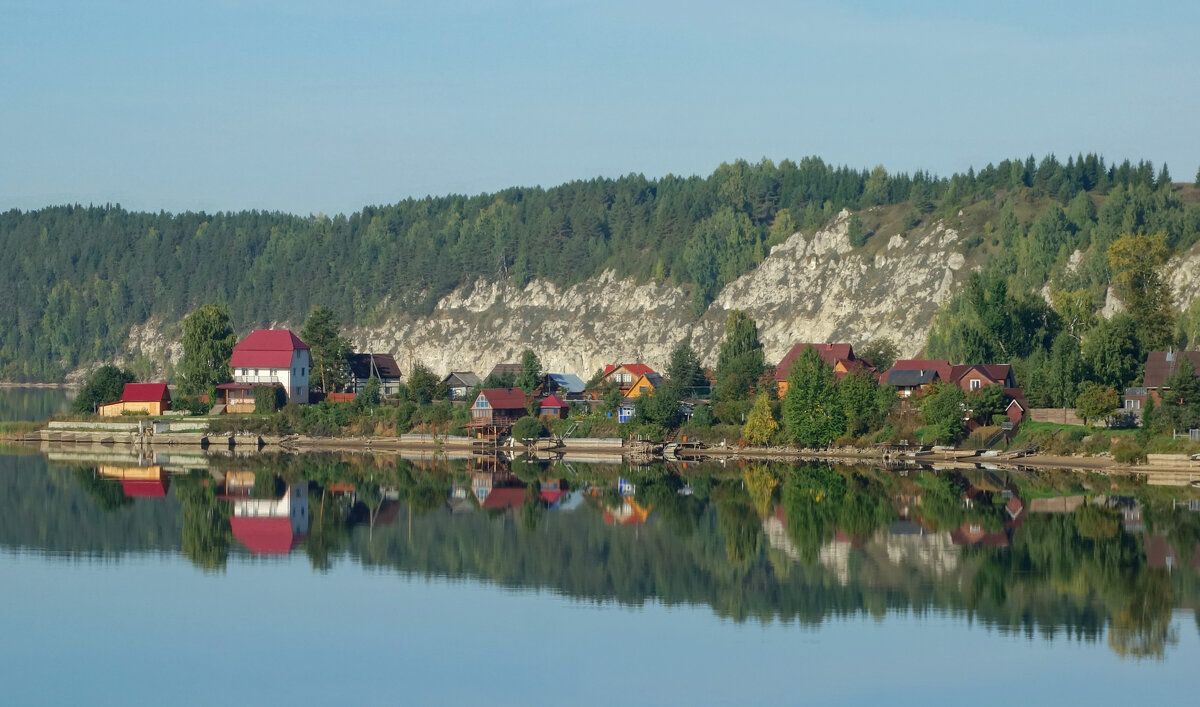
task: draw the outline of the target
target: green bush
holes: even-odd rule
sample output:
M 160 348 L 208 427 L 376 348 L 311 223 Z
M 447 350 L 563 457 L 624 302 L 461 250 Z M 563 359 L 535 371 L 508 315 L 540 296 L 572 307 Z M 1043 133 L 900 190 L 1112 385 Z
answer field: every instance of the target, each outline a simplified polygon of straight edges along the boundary
M 513 426 L 511 432 L 512 438 L 519 441 L 529 439 L 535 439 L 540 438 L 543 432 L 543 426 L 540 419 L 530 416 L 526 416 L 519 419 Z
M 1142 446 L 1133 440 L 1126 439 L 1122 439 L 1112 446 L 1111 451 L 1112 458 L 1118 462 L 1128 464 L 1134 464 L 1146 461 L 1146 453 Z
M 270 414 L 275 412 L 287 403 L 286 397 L 282 388 L 278 386 L 256 386 L 253 390 L 256 414 Z

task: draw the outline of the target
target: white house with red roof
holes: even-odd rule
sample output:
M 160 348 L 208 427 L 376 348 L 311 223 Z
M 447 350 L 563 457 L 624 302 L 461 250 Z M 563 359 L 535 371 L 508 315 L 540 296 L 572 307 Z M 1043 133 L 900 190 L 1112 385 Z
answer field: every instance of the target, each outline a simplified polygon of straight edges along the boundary
M 221 385 L 221 389 L 248 391 L 255 386 L 276 384 L 282 387 L 288 399 L 303 404 L 309 401 L 309 379 L 312 363 L 309 346 L 288 329 L 259 329 L 252 332 L 234 347 L 230 363 L 235 383 Z

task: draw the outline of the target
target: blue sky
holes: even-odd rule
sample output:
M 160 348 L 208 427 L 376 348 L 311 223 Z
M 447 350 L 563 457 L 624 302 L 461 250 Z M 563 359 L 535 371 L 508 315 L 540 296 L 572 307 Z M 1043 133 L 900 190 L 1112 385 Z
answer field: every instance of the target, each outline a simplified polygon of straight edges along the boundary
M 618 174 L 707 174 L 724 160 L 818 156 L 839 164 L 947 173 L 1011 156 L 1099 152 L 1108 158 L 1166 160 L 1176 181 L 1192 180 L 1200 163 L 1200 2 L 913 2 L 527 2 L 188 2 L 0 0 L 0 208 L 114 201 L 135 209 L 202 210 L 276 209 L 302 213 L 334 213 L 425 194 L 468 193 Z

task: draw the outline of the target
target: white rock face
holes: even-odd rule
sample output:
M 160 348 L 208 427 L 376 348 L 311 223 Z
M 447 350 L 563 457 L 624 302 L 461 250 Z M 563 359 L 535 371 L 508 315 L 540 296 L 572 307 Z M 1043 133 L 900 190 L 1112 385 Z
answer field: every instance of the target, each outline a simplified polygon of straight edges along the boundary
M 707 313 L 697 320 L 685 291 L 665 284 L 639 284 L 609 271 L 588 282 L 566 288 L 538 280 L 519 290 L 507 284 L 477 281 L 441 299 L 430 317 L 394 317 L 380 326 L 348 330 L 358 351 L 392 352 L 406 375 L 420 361 L 441 375 L 451 370 L 472 370 L 485 376 L 497 362 L 516 361 L 527 346 L 537 352 L 546 370 L 575 373 L 586 379 L 607 363 L 641 361 L 663 371 L 678 341 L 689 339 L 706 366 L 714 366 L 729 310 L 746 310 L 758 323 L 768 363 L 776 363 L 796 341 L 848 341 L 857 345 L 879 336 L 893 339 L 903 356 L 914 356 L 923 347 L 936 307 L 950 297 L 971 271 L 963 254 L 954 249 L 959 233 L 938 223 L 928 234 L 874 235 L 872 240 L 888 244 L 877 254 L 848 246 L 848 212 L 844 211 L 825 229 L 810 235 L 798 233 L 776 246 L 759 266 L 723 288 Z M 179 361 L 180 342 L 164 340 L 153 321 L 130 332 L 129 354 L 146 353 L 152 361 Z M 1173 262 L 1173 282 L 1180 308 L 1200 294 L 1200 250 L 1199 246 Z M 1120 309 L 1120 303 L 1110 294 L 1103 309 L 1106 316 Z M 299 323 L 277 323 L 299 329 Z

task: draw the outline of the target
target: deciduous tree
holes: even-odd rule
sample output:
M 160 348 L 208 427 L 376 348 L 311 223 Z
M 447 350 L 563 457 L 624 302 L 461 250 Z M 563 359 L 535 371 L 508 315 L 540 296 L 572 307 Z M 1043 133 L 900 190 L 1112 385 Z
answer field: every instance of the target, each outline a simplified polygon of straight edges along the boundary
M 763 445 L 768 443 L 778 429 L 779 425 L 772 414 L 769 395 L 764 391 L 758 394 L 748 416 L 742 432 L 743 439 L 748 443 L 754 445 Z
M 230 324 L 228 308 L 224 305 L 207 304 L 201 307 L 184 319 L 183 353 L 179 368 L 181 378 L 179 385 L 180 392 L 186 395 L 198 395 L 207 393 L 218 384 L 230 381 L 232 377 L 229 362 L 237 339 Z
M 1116 389 L 1110 386 L 1093 383 L 1084 388 L 1075 401 L 1075 408 L 1077 416 L 1081 418 L 1085 425 L 1097 420 L 1106 419 L 1114 414 L 1120 405 L 1120 398 Z
M 783 399 L 783 416 L 788 435 L 793 441 L 808 447 L 824 447 L 841 434 L 845 427 L 845 418 L 836 386 L 834 372 L 822 360 L 814 348 L 806 347 L 794 362 L 788 376 L 788 388 Z

